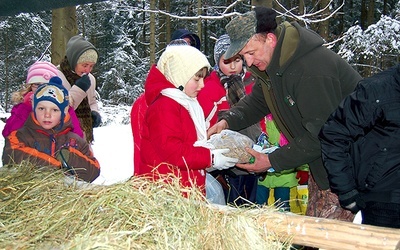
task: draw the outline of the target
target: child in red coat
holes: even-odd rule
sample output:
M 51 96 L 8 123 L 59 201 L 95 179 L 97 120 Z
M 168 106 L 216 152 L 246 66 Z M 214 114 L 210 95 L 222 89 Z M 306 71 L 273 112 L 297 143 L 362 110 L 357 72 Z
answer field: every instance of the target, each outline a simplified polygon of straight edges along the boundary
M 141 131 L 140 160 L 139 166 L 135 166 L 135 175 L 145 175 L 156 179 L 163 175 L 172 175 L 179 178 L 182 187 L 190 187 L 194 185 L 204 189 L 205 185 L 205 169 L 212 166 L 217 169 L 228 168 L 236 164 L 237 160 L 223 155 L 228 150 L 222 149 L 211 149 L 206 144 L 207 136 L 204 114 L 200 105 L 197 100 L 198 93 L 204 86 L 204 78 L 207 74 L 210 65 L 205 55 L 195 48 L 187 45 L 172 45 L 167 47 L 156 65 L 152 66 L 145 82 L 145 97 L 148 107 L 145 115 L 143 127 Z
M 206 118 L 207 126 L 209 127 L 217 123 L 219 115 L 227 111 L 246 95 L 251 93 L 252 88 L 256 80 L 251 73 L 247 71 L 242 58 L 238 55 L 226 61 L 224 55 L 230 44 L 230 40 L 229 36 L 225 34 L 220 37 L 217 41 L 214 48 L 214 58 L 216 65 L 216 69 L 205 80 L 205 87 L 200 93 L 198 97 L 199 102 L 203 109 Z M 236 168 L 220 171 L 215 171 L 210 173 L 223 183 L 225 193 L 227 202 L 238 206 L 248 203 L 255 203 L 256 197 L 257 181 L 258 177 L 245 171 L 242 171 Z M 265 120 L 253 125 L 240 131 L 239 132 L 249 137 L 256 142 L 258 137 L 265 128 Z

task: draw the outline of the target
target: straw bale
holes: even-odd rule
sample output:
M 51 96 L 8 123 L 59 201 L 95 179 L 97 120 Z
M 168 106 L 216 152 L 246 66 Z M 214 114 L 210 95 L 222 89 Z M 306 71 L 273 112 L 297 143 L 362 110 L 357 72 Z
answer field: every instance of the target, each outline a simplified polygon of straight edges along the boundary
M 206 202 L 200 191 L 196 189 L 186 190 L 188 198 L 182 197 L 178 181 L 167 183 L 161 180 L 156 182 L 133 176 L 128 182 L 109 186 L 83 185 L 77 181 L 68 186 L 63 172 L 42 168 L 38 168 L 28 163 L 18 165 L 5 166 L 0 169 L 0 249 L 287 249 L 290 239 L 279 239 L 267 230 L 263 223 L 258 223 L 258 216 L 273 211 L 270 207 L 256 208 L 239 208 L 217 207 Z

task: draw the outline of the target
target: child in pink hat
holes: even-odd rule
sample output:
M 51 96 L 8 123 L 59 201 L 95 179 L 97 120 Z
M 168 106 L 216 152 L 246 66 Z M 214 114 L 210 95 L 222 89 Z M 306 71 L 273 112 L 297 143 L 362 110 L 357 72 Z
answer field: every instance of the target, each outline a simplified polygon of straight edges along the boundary
M 26 82 L 21 89 L 13 93 L 11 99 L 14 106 L 11 111 L 11 116 L 7 120 L 2 133 L 3 136 L 6 137 L 13 131 L 18 129 L 22 127 L 26 120 L 32 110 L 32 96 L 40 84 L 48 83 L 51 77 L 58 76 L 58 69 L 52 64 L 48 62 L 42 61 L 37 61 L 29 67 Z M 83 132 L 80 125 L 79 121 L 75 113 L 74 109 L 69 109 L 70 114 L 73 127 L 72 131 L 81 137 L 83 137 Z

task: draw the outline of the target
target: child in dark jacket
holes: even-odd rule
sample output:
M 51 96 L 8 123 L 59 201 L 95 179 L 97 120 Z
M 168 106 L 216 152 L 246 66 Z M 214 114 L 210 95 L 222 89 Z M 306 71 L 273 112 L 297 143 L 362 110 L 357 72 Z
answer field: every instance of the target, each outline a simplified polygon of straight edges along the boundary
M 49 83 L 40 85 L 32 97 L 33 101 L 33 109 L 23 127 L 13 132 L 5 138 L 5 144 L 3 152 L 3 165 L 12 164 L 18 164 L 24 161 L 28 161 L 38 166 L 50 166 L 54 168 L 61 168 L 65 169 L 66 173 L 86 182 L 93 182 L 99 175 L 100 171 L 100 167 L 98 162 L 91 151 L 88 143 L 82 138 L 70 131 L 72 128 L 70 116 L 68 112 L 69 105 L 68 98 L 68 92 L 62 85 L 61 79 L 57 77 L 52 77 Z
M 29 115 L 32 111 L 32 97 L 38 86 L 44 83 L 48 83 L 50 79 L 54 76 L 58 76 L 58 69 L 54 65 L 49 62 L 41 61 L 37 61 L 30 66 L 27 73 L 26 83 L 24 85 L 21 89 L 13 93 L 11 99 L 14 105 L 11 111 L 11 116 L 7 118 L 6 123 L 2 132 L 2 136 L 6 137 L 13 131 L 21 128 L 27 119 Z M 68 109 L 73 127 L 71 131 L 83 138 L 83 132 L 80 126 L 80 123 L 75 112 L 73 108 Z M 71 106 L 72 101 L 70 97 L 69 102 Z

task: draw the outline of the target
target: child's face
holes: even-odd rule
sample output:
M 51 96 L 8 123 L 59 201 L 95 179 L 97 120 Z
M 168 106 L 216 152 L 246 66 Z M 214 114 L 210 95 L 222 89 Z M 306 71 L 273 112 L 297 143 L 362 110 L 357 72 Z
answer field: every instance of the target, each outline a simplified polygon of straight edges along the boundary
M 53 102 L 47 101 L 40 101 L 37 105 L 35 109 L 36 118 L 40 125 L 45 129 L 51 129 L 55 127 L 60 123 L 61 119 L 61 110 Z
M 77 64 L 75 68 L 75 72 L 78 76 L 82 76 L 82 74 L 88 74 L 92 71 L 94 66 L 95 66 L 95 63 L 91 62 L 85 62 Z
M 198 96 L 199 91 L 204 87 L 204 77 L 197 76 L 195 75 L 189 80 L 184 89 L 184 93 L 190 97 L 194 98 Z
M 219 67 L 221 71 L 224 75 L 229 76 L 234 74 L 238 74 L 242 71 L 243 65 L 243 61 L 240 56 L 241 55 L 236 55 L 236 56 L 226 61 L 223 54 L 220 58 L 219 63 Z
M 42 83 L 32 83 L 31 86 L 31 91 L 34 93 L 37 89 Z

